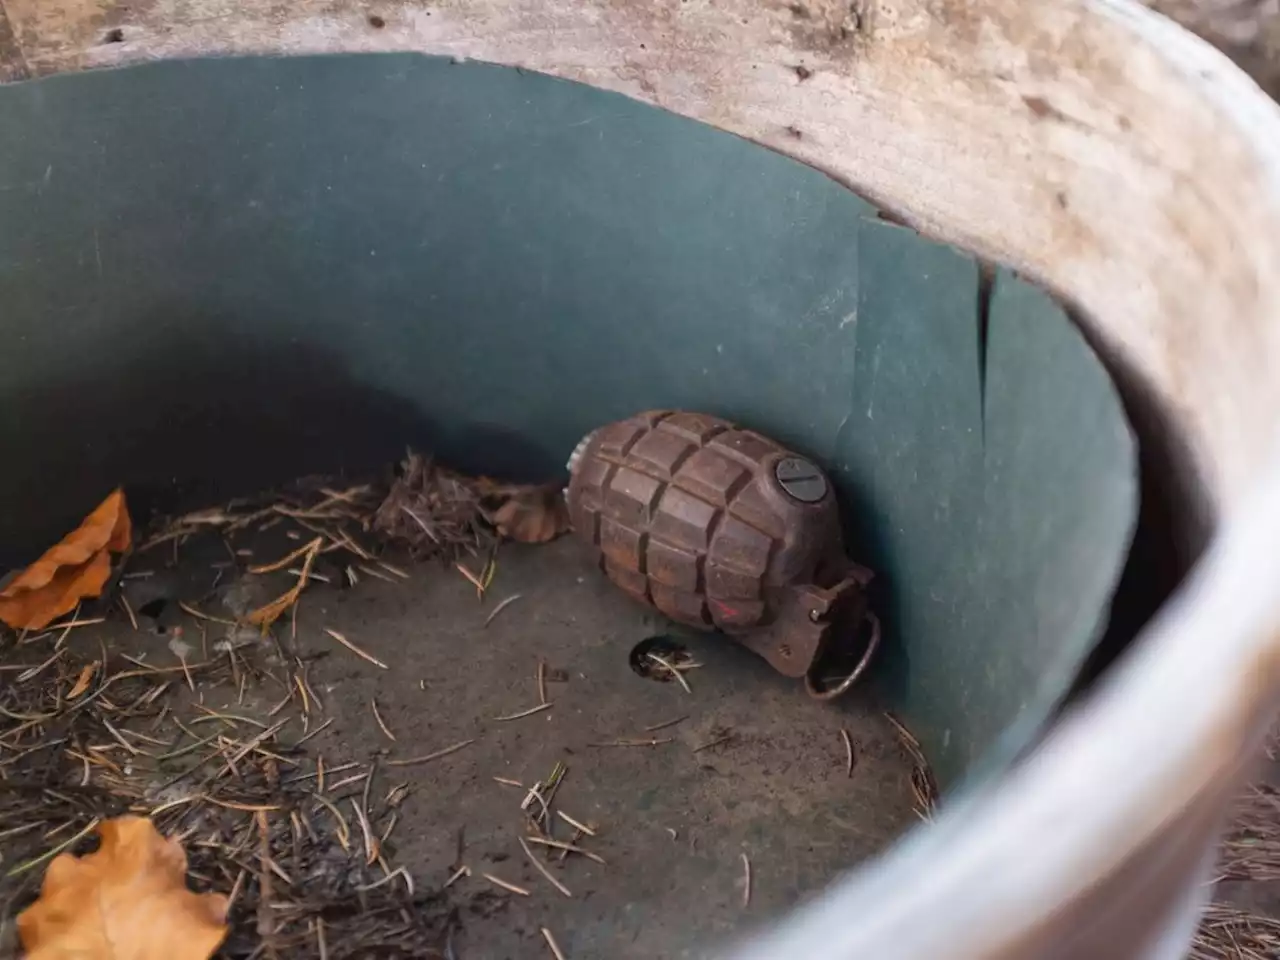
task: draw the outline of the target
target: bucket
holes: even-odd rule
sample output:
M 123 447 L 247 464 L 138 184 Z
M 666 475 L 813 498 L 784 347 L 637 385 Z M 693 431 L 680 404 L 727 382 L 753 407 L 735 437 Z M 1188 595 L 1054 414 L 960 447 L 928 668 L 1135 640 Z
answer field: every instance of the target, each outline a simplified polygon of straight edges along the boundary
M 92 489 L 124 480 L 165 500 L 228 494 L 327 463 L 322 451 L 341 434 L 343 460 L 379 458 L 409 433 L 461 468 L 513 473 L 547 471 L 588 428 L 643 406 L 698 406 L 749 423 L 825 463 L 845 496 L 850 540 L 882 572 L 891 633 L 877 685 L 911 723 L 950 794 L 938 819 L 741 942 L 733 956 L 1176 956 L 1189 940 L 1221 817 L 1274 704 L 1270 538 L 1280 524 L 1272 429 L 1278 147 L 1277 109 L 1221 56 L 1167 22 L 1128 3 L 972 4 L 946 11 L 927 4 L 682 4 L 642 11 L 578 0 L 555 7 L 461 3 L 275 13 L 265 1 L 214 19 L 195 11 L 73 14 L 10 5 L 27 72 L 46 73 L 204 55 L 410 51 L 438 56 L 187 61 L 38 81 L 2 90 L 5 296 L 17 342 L 6 376 L 7 445 L 27 467 L 6 474 L 6 500 L 25 504 L 5 527 L 13 563 L 65 527 Z M 1143 516 L 1111 626 L 1098 647 L 1136 518 L 1140 456 Z M 293 361 L 303 373 L 265 409 L 256 390 Z M 795 164 L 633 102 L 642 101 L 766 146 Z M 229 440 L 272 457 L 228 458 Z M 451 318 L 447 345 L 423 315 Z M 944 242 L 1005 266 L 992 272 Z M 1067 304 L 1074 327 L 1035 282 Z

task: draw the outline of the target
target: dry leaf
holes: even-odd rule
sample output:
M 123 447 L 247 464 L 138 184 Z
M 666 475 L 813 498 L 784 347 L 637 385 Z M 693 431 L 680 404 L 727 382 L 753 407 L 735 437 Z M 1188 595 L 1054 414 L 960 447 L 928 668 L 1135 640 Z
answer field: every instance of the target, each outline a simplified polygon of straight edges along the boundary
M 227 899 L 219 894 L 197 894 L 186 888 L 186 856 L 178 841 L 161 837 L 149 819 L 127 816 L 104 822 L 99 829 L 102 841 L 99 851 L 79 858 L 65 852 L 51 862 L 44 877 L 40 898 L 18 917 L 17 925 L 28 960 L 208 960 L 225 937 Z
M 499 507 L 485 512 L 486 519 L 506 538 L 523 543 L 544 543 L 554 539 L 571 528 L 568 511 L 558 485 L 522 486 L 507 485 L 494 489 L 493 496 L 505 498 Z
M 80 600 L 100 595 L 111 574 L 111 552 L 122 553 L 130 547 L 132 527 L 123 492 L 118 489 L 106 498 L 80 526 L 4 586 L 0 593 L 0 620 L 17 629 L 41 629 L 60 616 L 72 611 Z
M 98 666 L 98 661 L 94 661 L 84 666 L 77 680 L 67 695 L 67 700 L 73 700 L 79 697 L 89 688 L 91 680 Z

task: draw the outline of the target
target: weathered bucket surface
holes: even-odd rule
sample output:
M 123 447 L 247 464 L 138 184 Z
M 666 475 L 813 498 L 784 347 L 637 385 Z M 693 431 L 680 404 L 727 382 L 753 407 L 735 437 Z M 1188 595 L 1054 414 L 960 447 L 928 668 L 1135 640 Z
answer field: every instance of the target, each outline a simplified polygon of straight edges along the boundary
M 1206 547 L 1186 584 L 1144 631 L 1134 648 L 1017 768 L 965 794 L 929 829 L 916 832 L 882 863 L 833 887 L 820 901 L 743 949 L 759 956 L 1173 956 L 1186 943 L 1219 816 L 1280 688 L 1272 637 L 1280 623 L 1273 544 L 1280 529 L 1280 490 L 1273 423 L 1280 396 L 1280 333 L 1274 323 L 1280 296 L 1280 115 L 1252 84 L 1208 47 L 1145 11 L 1123 2 L 922 4 L 676 4 L 638 8 L 593 0 L 544 4 L 457 2 L 434 8 L 388 3 L 377 12 L 306 3 L 284 18 L 268 2 L 244 4 L 234 16 L 205 17 L 198 4 L 126 22 L 122 6 L 88 4 L 83 15 L 7 0 L 29 66 L 43 72 L 189 54 L 404 49 L 515 65 L 619 91 L 769 145 L 861 190 L 919 228 L 998 259 L 1046 283 L 1079 309 L 1081 324 L 1126 391 L 1148 456 L 1173 492 L 1175 530 L 1189 548 Z

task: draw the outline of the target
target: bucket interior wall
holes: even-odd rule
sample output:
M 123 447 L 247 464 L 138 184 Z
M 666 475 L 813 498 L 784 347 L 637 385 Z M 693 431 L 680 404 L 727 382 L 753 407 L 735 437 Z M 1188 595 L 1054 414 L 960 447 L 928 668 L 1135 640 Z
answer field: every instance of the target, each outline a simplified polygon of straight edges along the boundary
M 874 679 L 919 734 L 942 782 L 953 781 L 1010 730 L 1023 739 L 1065 693 L 1102 626 L 1133 529 L 1137 495 L 1134 442 L 1107 374 L 1049 296 L 1001 271 L 987 286 L 974 259 L 880 220 L 868 204 L 816 172 L 736 138 L 599 90 L 510 69 L 406 55 L 165 63 L 0 87 L 0 451 L 0 566 L 28 561 L 117 484 L 155 508 L 208 503 L 305 473 L 363 469 L 397 458 L 408 443 L 459 468 L 534 480 L 557 475 L 578 439 L 594 426 L 649 408 L 703 409 L 771 435 L 824 464 L 842 493 L 851 556 L 875 568 L 888 645 Z

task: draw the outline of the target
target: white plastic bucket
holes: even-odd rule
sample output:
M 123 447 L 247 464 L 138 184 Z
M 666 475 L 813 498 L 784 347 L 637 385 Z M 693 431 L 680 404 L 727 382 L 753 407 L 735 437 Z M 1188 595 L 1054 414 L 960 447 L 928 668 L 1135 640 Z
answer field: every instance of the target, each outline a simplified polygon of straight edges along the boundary
M 1016 267 L 1070 301 L 1112 371 L 1151 412 L 1144 439 L 1154 442 L 1178 506 L 1177 531 L 1200 556 L 1191 575 L 1123 658 L 1023 763 L 952 802 L 934 825 L 917 830 L 884 859 L 834 885 L 816 902 L 741 947 L 742 958 L 1173 957 L 1184 951 L 1204 899 L 1215 833 L 1280 696 L 1280 473 L 1275 426 L 1280 404 L 1280 109 L 1209 45 L 1128 0 L 810 0 L 764 6 L 756 0 L 459 0 L 379 3 L 375 23 L 362 3 L 297 0 L 284 15 L 272 0 L 241 0 L 230 13 L 214 0 L 154 3 L 137 13 L 123 42 L 101 43 L 101 23 L 124 6 L 111 0 L 57 6 L 9 0 L 6 7 L 24 39 L 25 67 L 38 74 L 156 58 L 231 53 L 406 49 L 520 66 L 618 91 L 733 132 L 810 163 L 894 211 L 920 230 Z

